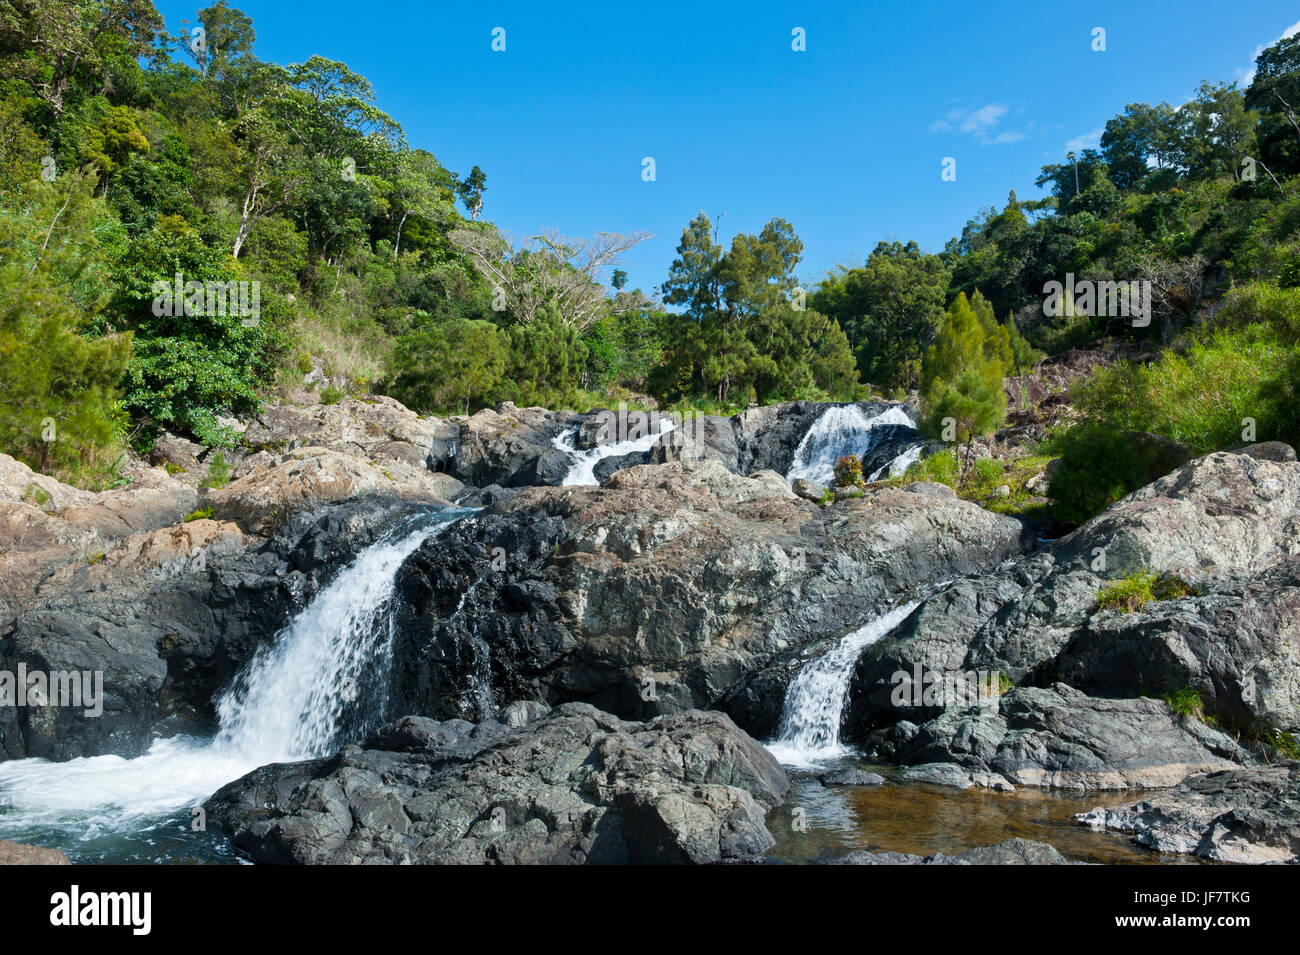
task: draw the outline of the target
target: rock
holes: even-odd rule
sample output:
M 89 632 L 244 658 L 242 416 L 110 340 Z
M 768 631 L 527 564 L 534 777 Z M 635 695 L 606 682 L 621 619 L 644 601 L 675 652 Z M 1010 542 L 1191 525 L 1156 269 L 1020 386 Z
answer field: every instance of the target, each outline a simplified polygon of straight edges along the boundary
M 956 492 L 949 486 L 933 482 L 914 482 L 903 489 L 909 492 L 936 497 L 956 498 Z
M 291 452 L 282 465 L 241 477 L 222 489 L 210 491 L 205 499 L 217 519 L 233 521 L 248 533 L 263 536 L 272 534 L 294 515 L 327 505 L 369 496 L 444 506 L 462 490 L 462 485 L 453 478 L 394 461 L 381 466 L 362 457 L 321 448 L 303 447 Z
M 1292 676 L 1300 650 L 1300 545 L 1300 464 L 1220 453 L 1197 459 L 1120 501 L 1046 551 L 1016 558 L 994 573 L 954 581 L 931 595 L 891 633 L 861 654 L 851 678 L 843 735 L 875 758 L 914 763 L 953 763 L 971 770 L 999 773 L 1017 785 L 1108 785 L 1175 784 L 1185 774 L 1253 762 L 1254 755 L 1197 720 L 1176 719 L 1160 697 L 1194 689 L 1208 714 L 1245 733 L 1246 746 L 1276 730 L 1300 730 L 1300 686 Z M 914 708 L 895 704 L 894 690 L 917 675 L 980 675 L 1018 685 L 998 706 L 972 709 L 961 700 Z M 1187 597 L 1155 601 L 1136 613 L 1098 612 L 1097 595 L 1112 580 L 1141 570 L 1183 573 L 1198 589 Z M 1035 741 L 1003 753 L 1004 741 L 1024 733 Z
M 1268 441 L 1248 445 L 1242 448 L 1237 452 L 1261 460 L 1273 461 L 1280 463 L 1293 462 L 1297 460 L 1296 450 L 1288 444 L 1278 441 Z
M 575 426 L 578 419 L 574 415 L 537 408 L 520 409 L 508 401 L 492 409 L 484 409 L 465 419 L 459 419 L 459 435 L 454 458 L 447 464 L 447 470 L 461 481 L 481 487 L 491 484 L 513 487 L 547 483 L 558 484 L 568 469 L 568 458 L 552 444 L 558 435 Z M 545 456 L 547 460 L 539 469 L 539 461 Z
M 859 499 L 865 497 L 865 492 L 863 488 L 854 486 L 844 487 L 836 486 L 834 493 L 834 500 L 837 502 L 844 500 Z
M 763 823 L 766 812 L 781 803 L 790 786 L 775 759 L 722 714 L 690 711 L 639 723 L 623 722 L 588 705 L 568 704 L 550 712 L 518 711 L 476 724 L 409 718 L 384 728 L 362 747 L 349 746 L 330 759 L 266 766 L 222 788 L 207 803 L 208 818 L 231 833 L 234 843 L 261 862 L 303 864 L 413 863 L 417 864 L 520 863 L 667 864 L 759 861 L 775 842 Z
M 1174 788 L 1128 807 L 1095 809 L 1077 816 L 1078 821 L 1091 827 L 1133 833 L 1133 842 L 1159 852 L 1188 854 L 1219 862 L 1246 863 L 1300 863 L 1300 761 L 1281 764 L 1194 775 Z
M 1007 485 L 1003 484 L 998 486 L 991 491 L 991 496 L 997 498 L 1006 498 L 1011 496 L 1011 488 Z
M 885 750 L 905 764 L 955 763 L 961 771 L 955 780 L 904 775 L 906 779 L 966 787 L 966 772 L 987 774 L 988 781 L 970 778 L 969 784 L 998 786 L 997 776 L 1013 785 L 1076 789 L 1116 789 L 1172 786 L 1194 773 L 1232 768 L 1251 756 L 1227 735 L 1198 722 L 1177 717 L 1164 700 L 1093 698 L 1060 683 L 1050 688 L 1014 687 L 992 706 L 945 709 L 941 715 L 922 724 L 897 724 L 870 741 L 874 748 Z
M 919 765 L 906 767 L 899 772 L 899 779 L 908 782 L 943 786 L 960 789 L 983 788 L 1006 792 L 1014 792 L 1016 787 L 998 773 L 970 769 L 955 763 L 926 763 Z
M 168 432 L 163 432 L 156 440 L 150 457 L 153 463 L 160 466 L 169 464 L 186 472 L 198 475 L 205 469 L 200 462 L 200 456 L 207 450 L 202 445 Z
M 833 787 L 849 786 L 853 787 L 882 785 L 885 781 L 884 777 L 877 774 L 858 769 L 849 769 L 834 773 L 821 775 L 820 781 L 824 786 Z
M 409 505 L 376 499 L 343 503 L 292 518 L 270 539 L 251 537 L 230 521 L 198 520 L 122 538 L 92 564 L 84 560 L 59 566 L 39 582 L 0 631 L 0 671 L 59 671 L 102 671 L 103 713 L 90 719 L 77 707 L 0 707 L 0 759 L 37 756 L 54 759 L 107 754 L 139 756 L 155 736 L 184 732 L 201 735 L 215 729 L 214 699 L 260 646 L 268 642 L 358 550 L 418 514 Z
M 20 844 L 5 840 L 0 840 L 0 865 L 72 865 L 69 857 L 59 850 Z
M 791 485 L 793 492 L 799 497 L 814 503 L 820 504 L 827 500 L 829 492 L 825 486 L 813 481 L 802 478 L 796 478 Z
M 634 467 L 614 473 L 602 487 L 527 488 L 416 552 L 400 572 L 393 696 L 395 710 L 442 719 L 484 717 L 473 688 L 489 682 L 494 700 L 585 701 L 629 720 L 687 708 L 723 709 L 758 737 L 775 731 L 788 681 L 811 649 L 869 621 L 919 586 L 957 574 L 992 568 L 1020 548 L 1020 524 L 957 499 L 938 499 L 885 487 L 833 508 L 811 508 L 772 471 L 749 478 L 729 473 L 719 462 L 708 460 Z M 504 567 L 493 567 L 492 553 L 505 553 Z
M 872 853 L 863 851 L 854 852 L 830 861 L 835 865 L 1055 865 L 1072 864 L 1051 845 L 1019 838 L 1014 838 L 994 845 L 969 849 L 950 856 L 939 854 L 927 856 L 893 852 Z

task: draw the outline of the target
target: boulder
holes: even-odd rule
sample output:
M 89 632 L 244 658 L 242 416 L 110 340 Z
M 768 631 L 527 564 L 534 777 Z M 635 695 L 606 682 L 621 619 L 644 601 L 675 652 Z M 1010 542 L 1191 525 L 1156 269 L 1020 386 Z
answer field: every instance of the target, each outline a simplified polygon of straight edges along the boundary
M 20 844 L 0 839 L 0 865 L 72 865 L 69 857 L 59 850 Z
M 802 478 L 796 478 L 791 485 L 793 491 L 797 496 L 814 503 L 820 504 L 827 500 L 829 492 L 825 486 L 813 481 Z
M 722 714 L 690 711 L 639 723 L 625 722 L 584 704 L 569 704 L 547 712 L 545 707 L 512 707 L 479 724 L 408 717 L 380 730 L 362 746 L 348 746 L 332 758 L 264 767 L 222 788 L 206 803 L 209 819 L 229 832 L 235 844 L 258 861 L 285 864 L 573 864 L 695 864 L 760 861 L 775 841 L 765 826 L 765 813 L 783 801 L 790 784 L 773 758 Z
M 1099 808 L 1075 817 L 1089 827 L 1133 833 L 1133 842 L 1160 852 L 1192 855 L 1213 861 L 1239 863 L 1300 863 L 1300 761 L 1276 765 L 1252 767 L 1192 776 L 1174 788 L 1127 807 Z

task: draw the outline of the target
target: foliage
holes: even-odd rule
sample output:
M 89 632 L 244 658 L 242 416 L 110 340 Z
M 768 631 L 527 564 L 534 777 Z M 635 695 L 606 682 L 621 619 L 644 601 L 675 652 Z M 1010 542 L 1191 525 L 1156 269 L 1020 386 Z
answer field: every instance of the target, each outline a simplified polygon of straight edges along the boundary
M 1097 596 L 1096 602 L 1098 611 L 1114 611 L 1129 613 L 1140 611 L 1153 602 L 1180 598 L 1196 594 L 1195 589 L 1174 575 L 1139 572 L 1102 587 Z
M 852 454 L 840 457 L 834 464 L 835 484 L 840 487 L 863 487 L 864 481 L 861 459 L 856 455 Z

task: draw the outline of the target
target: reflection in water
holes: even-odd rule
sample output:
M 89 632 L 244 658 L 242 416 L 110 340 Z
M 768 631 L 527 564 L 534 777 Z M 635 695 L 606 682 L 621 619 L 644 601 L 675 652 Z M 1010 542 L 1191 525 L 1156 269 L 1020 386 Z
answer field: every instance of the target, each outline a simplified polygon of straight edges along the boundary
M 938 853 L 949 855 L 971 848 L 991 845 L 1016 837 L 1049 843 L 1071 861 L 1110 864 L 1197 864 L 1200 860 L 1148 851 L 1129 843 L 1127 835 L 1093 831 L 1074 822 L 1074 815 L 1100 806 L 1126 805 L 1151 795 L 1141 790 L 1084 793 L 1029 789 L 1004 794 L 982 789 L 961 790 L 925 784 L 886 784 L 873 787 L 824 787 L 814 775 L 793 774 L 793 788 L 786 804 L 768 816 L 768 827 L 778 842 L 768 856 L 772 862 L 799 863 L 832 859 L 856 850 L 904 852 L 923 856 Z M 807 830 L 803 832 L 792 831 L 792 813 L 802 807 Z M 889 777 L 890 768 L 866 767 Z M 858 766 L 855 761 L 844 761 L 843 766 Z

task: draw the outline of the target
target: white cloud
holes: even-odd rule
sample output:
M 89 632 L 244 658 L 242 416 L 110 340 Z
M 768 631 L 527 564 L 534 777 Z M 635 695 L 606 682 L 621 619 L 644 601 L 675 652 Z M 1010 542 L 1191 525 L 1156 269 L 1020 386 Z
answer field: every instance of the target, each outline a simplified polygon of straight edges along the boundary
M 1255 51 L 1251 58 L 1251 65 L 1247 68 L 1238 69 L 1236 77 L 1239 87 L 1243 89 L 1248 88 L 1252 83 L 1256 73 L 1255 62 L 1259 55 L 1265 49 L 1282 40 L 1300 33 L 1300 21 L 1298 21 L 1286 29 L 1279 37 L 1267 44 L 1260 45 Z
M 1067 142 L 1065 146 L 1067 151 L 1081 152 L 1086 149 L 1099 147 L 1100 139 L 1104 130 L 1099 128 L 1090 132 L 1074 138 Z
M 948 132 L 953 131 L 977 137 L 981 145 L 993 145 L 1009 143 L 1025 138 L 1022 132 L 1006 131 L 993 135 L 992 131 L 1007 113 L 1009 108 L 1005 103 L 990 103 L 973 110 L 957 108 L 949 111 L 944 118 L 936 121 L 930 125 L 930 132 Z

